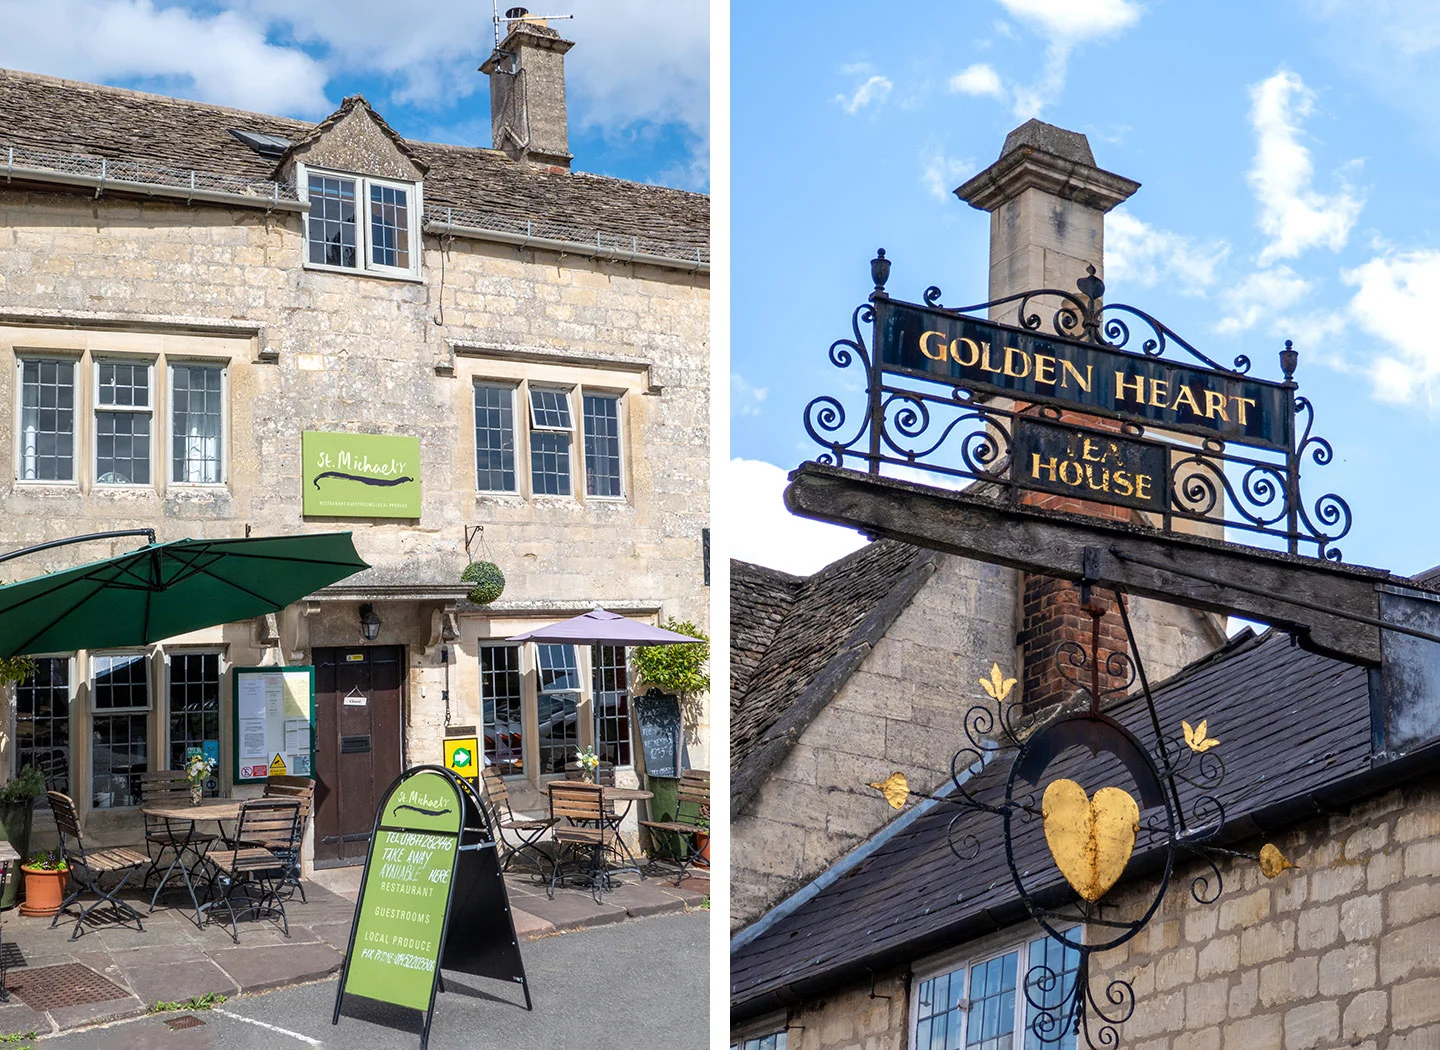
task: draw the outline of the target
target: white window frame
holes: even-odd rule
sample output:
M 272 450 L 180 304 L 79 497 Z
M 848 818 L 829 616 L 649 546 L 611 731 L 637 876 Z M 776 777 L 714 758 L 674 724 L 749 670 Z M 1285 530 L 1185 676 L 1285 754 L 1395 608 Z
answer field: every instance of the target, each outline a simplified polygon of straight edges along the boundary
M 577 434 L 578 430 L 574 396 L 577 388 L 572 385 L 528 382 L 524 383 L 526 412 L 525 418 L 526 442 L 525 466 L 531 498 L 543 500 L 571 500 L 580 498 L 584 488 L 583 448 L 577 445 Z M 530 436 L 535 431 L 569 435 L 569 492 L 565 494 L 541 493 L 535 491 L 534 474 Z M 535 391 L 553 391 L 564 395 L 570 420 L 570 426 L 539 425 L 535 421 L 535 411 L 531 396 Z
M 522 443 L 518 425 L 517 396 L 523 384 L 513 381 L 476 378 L 472 383 L 472 395 L 470 408 L 472 445 L 474 460 L 477 493 L 485 495 L 520 495 L 524 490 L 522 479 L 528 472 L 528 436 Z M 506 391 L 510 397 L 511 432 L 514 460 L 514 487 L 510 489 L 488 489 L 479 487 L 479 450 L 474 445 L 474 418 L 475 408 L 474 391 L 482 387 Z M 528 413 L 528 392 L 526 401 Z
M 153 711 L 155 702 L 155 690 L 153 657 L 154 651 L 149 649 L 108 649 L 91 652 L 88 664 L 86 679 L 89 695 L 91 715 L 130 714 Z M 129 656 L 139 656 L 145 663 L 147 690 L 147 704 L 142 707 L 133 706 L 121 708 L 101 707 L 97 706 L 97 692 L 95 685 L 97 674 L 97 661 L 104 658 L 121 658 Z
M 82 354 L 62 351 L 50 351 L 40 348 L 17 349 L 15 355 L 14 426 L 13 455 L 13 475 L 16 486 L 77 488 L 82 472 L 88 469 L 84 462 L 85 448 L 84 435 L 91 425 L 87 420 L 88 413 L 84 379 L 84 359 Z M 24 436 L 23 423 L 24 401 L 24 367 L 27 362 L 47 362 L 66 362 L 73 365 L 71 479 L 24 479 Z
M 308 205 L 303 219 L 302 264 L 304 269 L 325 272 L 352 274 L 366 274 L 394 279 L 421 281 L 421 261 L 423 238 L 421 229 L 423 210 L 422 183 L 384 178 L 296 163 L 297 191 L 301 200 Z M 310 258 L 309 219 L 309 178 L 311 174 L 354 181 L 356 188 L 356 248 L 359 265 L 352 267 L 313 262 Z M 405 268 L 380 265 L 372 261 L 372 236 L 370 210 L 370 189 L 371 185 L 402 189 L 407 192 L 407 216 L 409 220 L 409 246 L 410 266 Z
M 774 1036 L 784 1036 L 786 1044 L 789 1047 L 788 1032 L 790 1028 L 788 1011 L 778 1010 L 761 1016 L 731 1030 L 729 1044 L 730 1050 L 746 1050 L 752 1048 L 762 1040 Z
M 229 408 L 230 386 L 229 361 L 181 355 L 165 359 L 165 432 L 163 438 L 164 449 L 162 458 L 165 465 L 166 485 L 191 489 L 225 489 L 229 483 L 228 467 L 231 423 Z M 220 371 L 221 421 L 219 469 L 219 480 L 215 482 L 190 482 L 174 477 L 173 442 L 175 436 L 174 383 L 174 370 L 177 365 L 215 368 Z
M 926 958 L 912 965 L 910 986 L 907 1033 L 904 1045 L 907 1050 L 922 1050 L 915 1045 L 916 1031 L 919 1019 L 920 985 L 926 980 L 963 970 L 965 1007 L 962 1011 L 963 1020 L 960 1041 L 962 1049 L 968 1036 L 972 993 L 972 975 L 975 968 L 1013 952 L 1017 954 L 1017 965 L 1015 999 L 1014 1050 L 1024 1050 L 1024 1040 L 1029 1018 L 1029 1006 L 1024 989 L 1025 976 L 1029 969 L 1029 951 L 1032 944 L 1049 936 L 1043 929 L 1038 935 L 1032 931 L 1018 936 L 1012 931 L 1008 937 L 987 939 L 979 944 L 962 946 Z M 1071 933 L 1075 927 L 1061 932 Z
M 588 489 L 589 471 L 585 463 L 584 442 L 585 438 L 584 419 L 584 398 L 586 394 L 613 398 L 617 403 L 617 434 L 619 450 L 619 466 L 620 494 L 614 496 L 592 495 L 585 491 L 584 498 L 588 501 L 623 503 L 628 500 L 628 466 L 626 445 L 627 423 L 627 409 L 625 391 L 601 387 L 590 387 L 582 386 L 577 388 L 580 411 L 577 427 L 580 442 L 579 457 L 581 464 L 581 478 L 584 488 Z
M 118 353 L 98 352 L 91 355 L 91 373 L 92 381 L 90 423 L 90 466 L 96 486 L 111 489 L 153 490 L 159 487 L 156 469 L 156 430 L 155 409 L 157 391 L 155 379 L 155 358 L 132 356 Z M 98 459 L 99 423 L 102 414 L 142 414 L 147 415 L 149 420 L 149 480 L 145 482 L 103 482 Z M 138 365 L 143 363 L 146 368 L 148 404 L 143 406 L 101 405 L 101 369 L 105 364 Z
M 215 774 L 218 783 L 222 780 L 222 771 L 225 765 L 223 758 L 225 750 L 225 723 L 224 714 L 227 670 L 226 651 L 223 647 L 205 646 L 196 648 L 166 648 L 158 653 L 162 662 L 160 672 L 163 679 L 163 703 L 158 706 L 160 720 L 159 735 L 163 738 L 158 757 L 152 757 L 151 766 L 167 770 L 172 742 L 170 734 L 172 670 L 171 660 L 177 657 L 213 655 L 217 657 L 219 695 L 217 712 L 218 716 L 217 735 L 221 758 Z

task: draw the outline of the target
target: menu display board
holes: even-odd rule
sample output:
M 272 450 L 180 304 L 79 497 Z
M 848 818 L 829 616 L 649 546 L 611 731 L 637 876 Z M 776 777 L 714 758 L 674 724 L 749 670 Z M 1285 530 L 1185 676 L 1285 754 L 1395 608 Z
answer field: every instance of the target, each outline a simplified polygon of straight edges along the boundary
M 272 775 L 313 776 L 314 698 L 314 668 L 310 666 L 284 667 L 237 667 L 232 670 L 234 783 L 260 782 Z
M 634 699 L 633 704 L 639 729 L 646 773 L 651 776 L 678 778 L 688 765 L 688 755 L 684 753 L 681 714 L 677 697 L 652 689 L 648 694 Z

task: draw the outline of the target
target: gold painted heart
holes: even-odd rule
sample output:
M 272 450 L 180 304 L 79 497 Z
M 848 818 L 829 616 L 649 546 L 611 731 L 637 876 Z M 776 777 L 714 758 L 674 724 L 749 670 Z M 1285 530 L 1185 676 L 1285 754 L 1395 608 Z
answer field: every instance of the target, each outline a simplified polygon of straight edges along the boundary
M 1139 809 L 1134 799 L 1119 787 L 1102 787 L 1090 799 L 1081 785 L 1068 779 L 1057 779 L 1047 787 L 1042 800 L 1043 825 L 1048 846 L 1059 869 L 1071 886 L 1087 901 L 1094 902 L 1106 893 L 1120 877 L 1133 851 L 1138 825 Z

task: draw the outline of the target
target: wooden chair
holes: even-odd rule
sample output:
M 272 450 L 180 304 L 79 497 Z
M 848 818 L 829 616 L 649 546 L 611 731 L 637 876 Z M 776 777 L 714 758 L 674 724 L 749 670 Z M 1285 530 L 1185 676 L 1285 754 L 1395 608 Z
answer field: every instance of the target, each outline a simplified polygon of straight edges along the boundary
M 673 834 L 679 838 L 685 852 L 679 860 L 679 870 L 675 882 L 678 887 L 687 870 L 700 856 L 696 834 L 709 834 L 708 824 L 702 827 L 697 823 L 702 816 L 708 821 L 710 798 L 710 775 L 708 770 L 690 770 L 682 774 L 677 795 L 677 812 L 673 821 L 639 821 L 640 825 L 656 832 Z
M 150 864 L 141 882 L 142 887 L 148 885 L 149 878 L 161 875 L 163 859 L 167 850 L 174 854 L 170 867 L 177 861 L 183 863 L 185 850 L 194 847 L 197 861 L 200 854 L 216 836 L 196 829 L 194 821 L 180 820 L 143 814 L 145 845 Z M 186 774 L 179 769 L 140 773 L 142 807 L 149 804 L 188 805 L 190 801 L 190 786 Z
M 602 903 L 602 894 L 609 882 L 605 859 L 616 843 L 616 833 L 607 820 L 603 785 L 564 781 L 550 785 L 550 815 L 555 824 L 552 832 L 558 851 L 553 861 L 548 895 L 552 900 L 560 870 L 567 854 L 585 859 L 584 874 L 588 877 L 593 896 L 597 903 Z
M 307 902 L 301 876 L 301 856 L 305 828 L 313 809 L 316 782 L 313 778 L 285 775 L 268 777 L 264 790 L 264 797 L 293 797 L 300 801 L 298 837 L 294 843 L 257 843 L 267 847 L 285 862 L 286 871 L 281 890 L 291 896 L 298 890 L 303 904 Z
M 249 800 L 242 805 L 235 836 L 236 847 L 213 846 L 203 855 L 211 876 L 211 898 L 200 910 L 209 913 L 223 904 L 229 913 L 233 939 L 238 945 L 238 917 L 240 913 L 278 912 L 285 936 L 289 937 L 288 922 L 280 887 L 285 881 L 286 863 L 266 846 L 246 844 L 262 842 L 297 843 L 300 824 L 300 799 L 275 797 Z M 259 896 L 251 896 L 251 887 L 258 889 Z M 245 905 L 237 910 L 237 901 Z
M 492 766 L 483 769 L 483 782 L 486 799 L 494 813 L 500 838 L 502 871 L 509 870 L 512 859 L 529 851 L 535 858 L 538 870 L 543 879 L 545 863 L 552 861 L 539 846 L 539 842 L 556 823 L 556 818 L 529 818 L 516 815 L 512 810 L 507 787 L 503 778 Z M 507 836 L 507 832 L 518 841 L 512 842 Z
M 62 903 L 59 911 L 52 920 L 51 929 L 57 925 L 60 917 L 86 892 L 94 894 L 98 899 L 87 907 L 82 905 L 71 936 L 72 941 L 79 936 L 85 919 L 103 904 L 108 903 L 124 924 L 133 918 L 139 931 L 143 932 L 142 916 L 136 909 L 117 896 L 132 874 L 149 863 L 148 855 L 127 847 L 119 847 L 87 851 L 73 800 L 62 793 L 52 791 L 47 793 L 60 837 L 60 850 L 66 861 L 75 890 Z M 112 890 L 106 891 L 99 886 L 101 876 L 120 873 L 120 878 Z

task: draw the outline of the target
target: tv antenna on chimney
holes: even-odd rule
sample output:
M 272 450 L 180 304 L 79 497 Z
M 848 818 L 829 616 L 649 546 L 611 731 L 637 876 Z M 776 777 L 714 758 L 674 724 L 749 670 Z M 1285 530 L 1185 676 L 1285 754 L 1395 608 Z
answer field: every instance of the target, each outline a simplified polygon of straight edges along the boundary
M 494 11 L 493 20 L 495 41 L 494 46 L 498 50 L 504 35 L 502 31 L 502 23 L 508 28 L 512 23 L 524 21 L 533 21 L 543 23 L 552 20 L 574 19 L 574 14 L 540 16 L 531 14 L 525 7 L 512 7 L 505 10 L 503 17 L 498 6 L 499 0 L 491 0 Z

